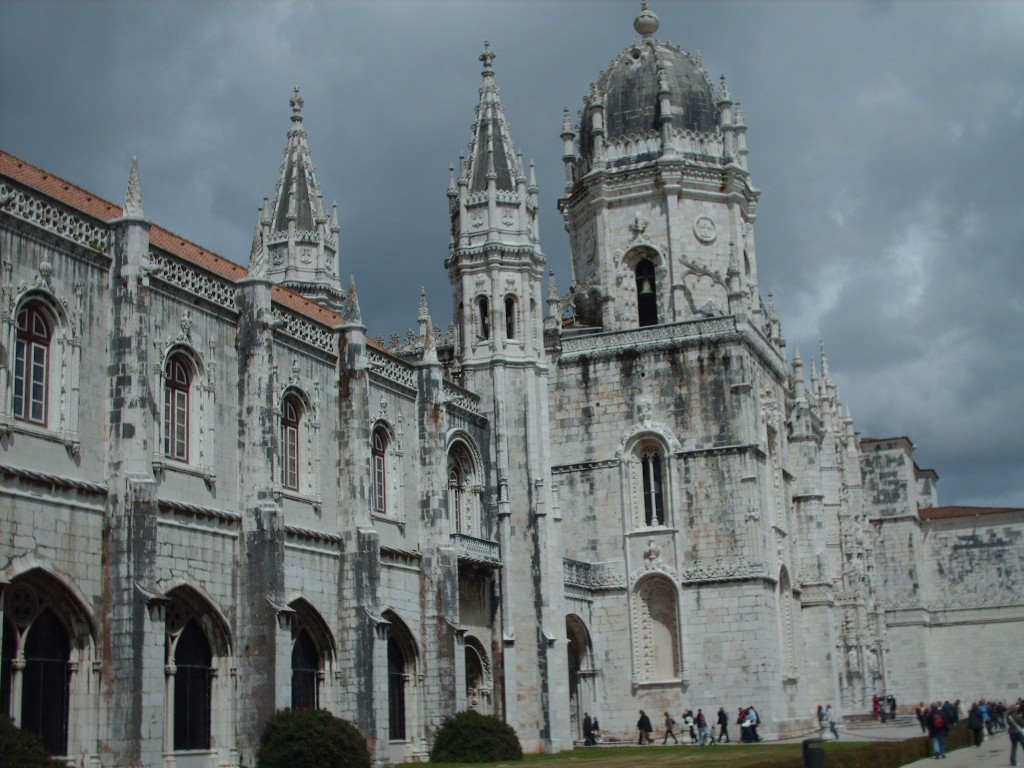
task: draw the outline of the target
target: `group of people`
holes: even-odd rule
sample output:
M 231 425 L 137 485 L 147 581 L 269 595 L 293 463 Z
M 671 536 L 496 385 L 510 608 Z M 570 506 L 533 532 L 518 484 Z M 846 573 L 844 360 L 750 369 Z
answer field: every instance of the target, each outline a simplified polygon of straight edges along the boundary
M 824 735 L 825 728 L 829 728 L 836 739 L 840 739 L 840 735 L 836 725 L 834 713 L 831 704 L 823 706 L 819 704 L 817 714 L 821 734 Z
M 692 744 L 707 745 L 731 742 L 728 728 L 730 719 L 724 707 L 720 706 L 713 722 L 709 720 L 699 707 L 695 715 L 691 709 L 684 710 L 679 723 L 668 711 L 664 712 L 664 729 L 663 745 L 670 737 L 678 745 L 679 739 L 676 734 L 676 726 L 680 726 L 679 735 L 688 735 Z M 755 708 L 751 706 L 746 708 L 740 707 L 736 722 L 740 727 L 742 743 L 750 743 L 763 740 L 756 732 L 760 720 Z M 652 736 L 654 729 L 650 717 L 641 709 L 637 723 L 638 737 L 638 744 L 650 744 L 656 742 Z M 586 738 L 586 719 L 583 732 Z M 715 732 L 716 724 L 718 728 L 717 738 Z
M 887 695 L 883 696 L 877 695 L 872 696 L 872 708 L 874 719 L 884 723 L 888 719 L 893 719 L 896 717 L 897 707 L 896 698 L 892 695 Z
M 1017 766 L 1017 748 L 1024 743 L 1024 699 L 1018 700 L 1017 704 L 1008 708 L 1001 702 L 991 702 L 981 699 L 970 704 L 965 716 L 960 700 L 936 702 L 929 706 L 922 703 L 917 707 L 915 712 L 923 733 L 927 733 L 932 743 L 932 752 L 935 759 L 946 758 L 946 741 L 950 728 L 961 721 L 966 721 L 966 726 L 972 732 L 974 747 L 980 747 L 986 732 L 990 738 L 998 730 L 1007 730 L 1011 746 L 1010 765 Z

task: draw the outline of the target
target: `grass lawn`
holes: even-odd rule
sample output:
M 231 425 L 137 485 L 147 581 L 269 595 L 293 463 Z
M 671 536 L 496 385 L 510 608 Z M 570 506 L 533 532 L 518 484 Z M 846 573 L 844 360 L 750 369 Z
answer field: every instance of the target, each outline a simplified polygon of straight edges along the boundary
M 676 766 L 691 766 L 703 768 L 745 768 L 750 765 L 769 766 L 777 762 L 799 760 L 802 753 L 802 744 L 781 744 L 690 746 L 634 746 L 582 748 L 556 754 L 526 756 L 522 761 L 509 761 L 486 763 L 426 763 L 430 766 L 452 768 L 470 766 L 478 768 L 511 768 L 533 766 L 540 764 L 554 768 L 649 768 Z M 866 742 L 828 741 L 822 745 L 826 751 L 854 749 Z M 423 764 L 404 764 L 404 768 L 422 768 Z

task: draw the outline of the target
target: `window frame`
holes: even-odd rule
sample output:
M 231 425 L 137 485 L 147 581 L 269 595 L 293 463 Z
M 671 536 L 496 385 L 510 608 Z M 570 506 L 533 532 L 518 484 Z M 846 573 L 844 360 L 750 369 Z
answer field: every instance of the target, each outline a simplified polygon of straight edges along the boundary
M 12 408 L 14 418 L 19 421 L 44 427 L 48 425 L 51 377 L 52 347 L 54 332 L 54 321 L 38 301 L 29 301 L 22 305 L 17 314 L 12 395 Z M 39 415 L 35 415 L 37 403 L 39 407 Z M 37 326 L 42 326 L 42 333 L 37 330 Z M 36 359 L 40 353 L 43 360 Z
M 280 426 L 281 452 L 281 484 L 284 489 L 299 493 L 302 478 L 300 458 L 301 454 L 302 424 L 304 413 L 304 407 L 300 398 L 294 392 L 289 392 L 282 399 Z
M 191 428 L 192 386 L 195 376 L 194 366 L 186 355 L 180 352 L 176 352 L 168 357 L 164 369 L 163 457 L 167 459 L 188 464 L 190 460 L 191 448 Z
M 642 490 L 645 522 L 648 527 L 666 525 L 664 498 L 664 455 L 655 445 L 646 445 L 640 452 Z
M 387 486 L 388 474 L 387 467 L 389 442 L 387 433 L 381 425 L 373 430 L 371 441 L 372 469 L 372 478 L 371 489 L 373 498 L 372 503 L 372 510 L 374 514 L 383 515 L 388 515 L 388 501 Z

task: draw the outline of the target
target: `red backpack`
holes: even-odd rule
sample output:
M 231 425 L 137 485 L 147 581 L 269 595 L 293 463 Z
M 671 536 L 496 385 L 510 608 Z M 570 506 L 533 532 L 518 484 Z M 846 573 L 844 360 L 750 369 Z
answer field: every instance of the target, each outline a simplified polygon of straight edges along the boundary
M 945 722 L 943 717 L 940 712 L 936 712 L 933 718 L 932 722 L 935 729 L 940 730 L 945 728 Z

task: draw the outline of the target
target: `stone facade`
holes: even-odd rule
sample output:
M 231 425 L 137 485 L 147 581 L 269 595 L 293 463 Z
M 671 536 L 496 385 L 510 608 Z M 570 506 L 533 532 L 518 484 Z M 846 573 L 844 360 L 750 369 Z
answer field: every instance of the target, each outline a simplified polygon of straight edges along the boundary
M 447 185 L 452 239 L 446 262 L 456 310 L 446 334 L 436 328 L 423 298 L 418 333 L 368 339 L 354 285 L 342 288 L 338 216 L 324 208 L 296 89 L 280 182 L 259 213 L 247 270 L 146 220 L 138 167 L 132 165 L 124 207 L 113 204 L 6 153 L 0 153 L 0 541 L 1 709 L 73 764 L 88 766 L 252 766 L 263 722 L 283 707 L 320 706 L 357 723 L 379 764 L 425 759 L 441 719 L 468 706 L 509 721 L 529 753 L 572 748 L 585 712 L 598 715 L 608 738 L 632 738 L 636 711 L 757 704 L 769 738 L 807 731 L 820 701 L 849 713 L 865 711 L 874 692 L 894 692 L 905 702 L 955 693 L 1009 698 L 1020 685 L 1010 646 L 992 636 L 1024 621 L 1019 596 L 1024 511 L 936 507 L 935 472 L 916 468 L 907 439 L 861 440 L 839 396 L 823 346 L 807 380 L 799 351 L 789 355 L 774 306 L 759 295 L 754 233 L 758 192 L 750 180 L 743 115 L 724 84 L 713 86 L 698 58 L 652 38 L 658 20 L 645 8 L 635 25 L 642 38 L 616 58 L 585 99 L 580 125 L 564 124 L 566 186 L 558 205 L 571 237 L 573 284 L 565 295 L 544 278 L 535 175 L 516 152 L 487 47 L 469 150 Z M 954 651 L 985 642 L 990 650 L 984 675 L 947 661 Z

